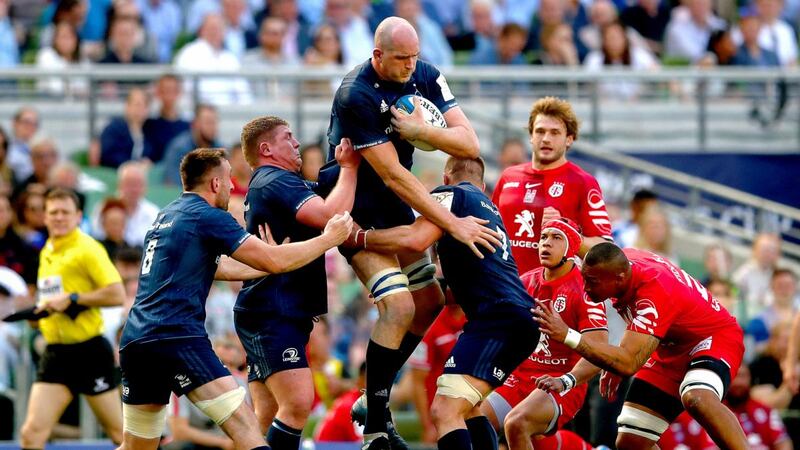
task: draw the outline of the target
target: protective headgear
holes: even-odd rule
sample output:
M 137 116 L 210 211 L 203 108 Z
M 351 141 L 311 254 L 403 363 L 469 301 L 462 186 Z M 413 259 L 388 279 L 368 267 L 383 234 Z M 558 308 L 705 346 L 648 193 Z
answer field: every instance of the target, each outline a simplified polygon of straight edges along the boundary
M 551 220 L 542 225 L 542 233 L 547 231 L 561 234 L 564 237 L 567 244 L 563 258 L 565 260 L 574 257 L 578 252 L 583 239 L 580 231 L 580 227 L 571 220 L 563 217 L 562 218 Z

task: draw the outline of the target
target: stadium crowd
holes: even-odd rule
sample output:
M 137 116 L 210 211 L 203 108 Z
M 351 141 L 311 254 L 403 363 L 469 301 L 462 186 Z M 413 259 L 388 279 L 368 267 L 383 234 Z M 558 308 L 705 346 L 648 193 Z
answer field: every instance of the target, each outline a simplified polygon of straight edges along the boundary
M 26 64 L 52 69 L 93 64 L 172 64 L 176 69 L 237 71 L 241 67 L 353 66 L 371 57 L 374 27 L 385 17 L 396 14 L 412 23 L 420 36 L 421 58 L 443 68 L 453 64 L 582 65 L 591 71 L 618 64 L 645 71 L 665 64 L 773 66 L 795 66 L 797 59 L 797 26 L 800 19 L 800 1 L 758 0 L 744 6 L 732 1 L 688 0 L 678 5 L 645 0 L 630 5 L 622 1 L 512 0 L 435 1 L 283 0 L 260 1 L 232 0 L 116 0 L 62 0 L 57 2 L 0 0 L 0 68 Z M 55 187 L 75 190 L 85 207 L 81 228 L 102 243 L 122 279 L 126 298 L 121 306 L 103 308 L 104 336 L 115 343 L 137 291 L 145 234 L 160 208 L 147 199 L 147 192 L 165 185 L 180 186 L 179 164 L 185 154 L 198 147 L 221 147 L 217 106 L 246 103 L 281 92 L 282 85 L 235 79 L 200 78 L 200 101 L 190 116 L 182 110 L 182 94 L 192 88 L 187 81 L 168 73 L 151 85 L 107 83 L 100 95 L 126 95 L 124 114 L 108 122 L 89 149 L 87 163 L 117 170 L 116 194 L 90 206 L 82 192 L 80 166 L 65 158 L 57 138 L 40 135 L 40 116 L 34 107 L 21 107 L 0 134 L 0 317 L 35 303 L 39 254 L 49 237 L 44 215 L 46 193 Z M 735 315 L 745 332 L 746 362 L 729 395 L 730 408 L 749 408 L 750 427 L 742 423 L 754 448 L 781 448 L 778 442 L 800 442 L 800 398 L 787 355 L 794 317 L 800 310 L 797 274 L 779 265 L 781 237 L 763 233 L 754 240 L 751 259 L 737 265 L 723 242 L 705 249 L 703 283 L 716 300 Z M 328 251 L 325 260 L 328 276 L 329 314 L 315 323 L 307 353 L 316 388 L 313 415 L 322 421 L 316 433 L 320 440 L 360 440 L 358 428 L 334 425 L 350 408 L 364 384 L 363 371 L 367 341 L 378 315 L 363 287 L 338 251 Z M 629 204 L 608 205 L 614 240 L 621 246 L 651 251 L 680 265 L 680 257 L 673 248 L 670 218 L 655 192 L 644 190 L 632 194 Z M 0 441 L 16 438 L 14 411 L 20 387 L 14 371 L 28 353 L 36 363 L 44 348 L 43 337 L 23 323 L 0 323 Z M 233 328 L 233 306 L 242 283 L 215 282 L 207 303 L 207 330 L 219 357 L 246 386 L 244 351 Z M 187 440 L 206 447 L 230 448 L 233 444 L 184 399 L 175 397 L 169 409 L 169 433 L 163 444 L 179 449 Z M 594 445 L 612 445 L 615 433 L 595 424 L 607 404 L 590 388 L 585 416 L 575 421 L 574 430 Z M 252 173 L 237 142 L 228 148 L 234 184 L 229 211 L 244 226 L 244 197 Z M 392 401 L 412 410 L 420 373 L 432 369 L 426 361 L 413 358 L 397 381 Z M 708 440 L 689 419 L 681 419 L 664 435 L 661 448 L 707 448 Z M 527 143 L 511 140 L 496 149 L 481 149 L 503 168 L 531 161 Z M 36 88 L 44 94 L 82 96 L 89 92 L 83 81 L 56 77 L 41 81 Z M 302 147 L 302 177 L 314 182 L 326 156 L 325 144 L 313 143 Z M 55 437 L 79 438 L 77 408 L 71 407 L 53 433 Z M 602 87 L 606 94 L 630 99 L 639 93 L 638 85 L 615 81 Z M 307 86 L 324 96 L 334 93 L 335 84 Z M 429 190 L 439 184 L 439 174 L 421 173 Z M 154 184 L 148 173 L 156 166 L 164 176 Z M 434 442 L 430 435 L 423 422 L 422 438 Z

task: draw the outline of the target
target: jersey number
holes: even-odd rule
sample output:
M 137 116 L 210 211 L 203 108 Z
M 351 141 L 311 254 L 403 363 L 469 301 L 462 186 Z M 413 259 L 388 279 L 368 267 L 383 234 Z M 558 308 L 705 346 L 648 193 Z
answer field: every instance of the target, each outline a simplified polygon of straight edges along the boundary
M 672 265 L 660 257 L 656 257 L 655 260 L 667 266 L 673 274 L 681 283 L 694 288 L 702 297 L 706 302 L 710 301 L 712 308 L 716 311 L 720 311 L 721 306 L 716 299 L 710 298 L 706 288 L 702 284 L 692 277 L 683 269 L 677 269 Z
M 155 250 L 157 243 L 158 239 L 152 239 L 148 241 L 143 260 L 141 273 L 144 275 L 149 274 L 151 269 Z
M 509 254 L 508 249 L 508 243 L 506 233 L 498 226 L 497 225 L 496 230 L 500 236 L 501 242 L 501 248 L 503 251 L 502 256 L 501 256 L 504 261 L 508 259 Z

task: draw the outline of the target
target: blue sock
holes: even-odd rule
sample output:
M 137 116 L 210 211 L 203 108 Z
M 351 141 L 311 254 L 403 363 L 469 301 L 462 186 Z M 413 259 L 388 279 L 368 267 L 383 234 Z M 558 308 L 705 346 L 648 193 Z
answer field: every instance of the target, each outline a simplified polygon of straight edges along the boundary
M 471 450 L 473 449 L 470 437 L 470 432 L 466 429 L 456 429 L 441 437 L 437 442 L 438 450 Z
M 466 420 L 466 423 L 469 434 L 474 447 L 483 450 L 498 450 L 498 437 L 496 432 L 486 416 L 477 416 Z
M 275 417 L 267 433 L 267 440 L 272 449 L 277 450 L 299 450 L 302 431 L 291 427 L 283 423 Z

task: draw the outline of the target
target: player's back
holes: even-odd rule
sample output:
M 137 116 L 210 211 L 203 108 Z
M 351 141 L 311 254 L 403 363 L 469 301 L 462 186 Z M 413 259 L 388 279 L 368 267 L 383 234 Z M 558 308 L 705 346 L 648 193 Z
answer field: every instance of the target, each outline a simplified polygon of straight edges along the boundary
M 143 261 L 140 271 L 138 291 L 123 333 L 121 347 L 133 341 L 145 342 L 167 337 L 192 337 L 205 336 L 205 302 L 214 278 L 220 254 L 231 252 L 249 236 L 227 212 L 212 206 L 197 194 L 185 193 L 163 209 L 146 234 Z
M 490 221 L 486 226 L 496 231 L 501 237 L 501 245 L 494 253 L 482 249 L 484 259 L 477 258 L 470 248 L 448 235 L 439 240 L 437 247 L 444 275 L 457 301 L 461 305 L 468 317 L 481 312 L 484 306 L 500 303 L 507 303 L 529 308 L 534 302 L 523 286 L 518 276 L 514 259 L 509 250 L 505 228 L 496 207 L 480 189 L 470 183 L 464 182 L 454 186 L 441 186 L 433 191 L 434 197 L 457 217 L 473 216 Z
M 738 328 L 736 321 L 708 292 L 701 284 L 687 273 L 662 257 L 646 251 L 631 249 L 623 249 L 632 265 L 632 282 L 630 298 L 622 299 L 614 299 L 614 305 L 631 325 L 629 329 L 658 336 L 662 342 L 659 352 L 674 348 L 674 351 L 681 351 L 683 346 L 692 346 L 719 331 Z

